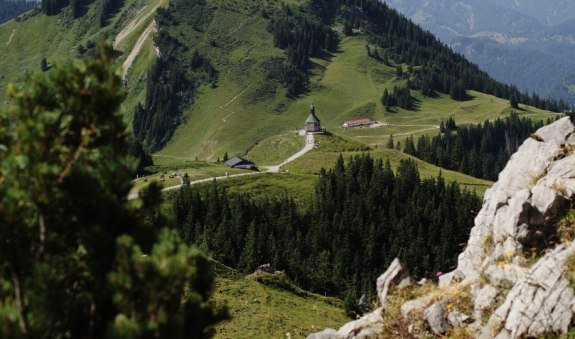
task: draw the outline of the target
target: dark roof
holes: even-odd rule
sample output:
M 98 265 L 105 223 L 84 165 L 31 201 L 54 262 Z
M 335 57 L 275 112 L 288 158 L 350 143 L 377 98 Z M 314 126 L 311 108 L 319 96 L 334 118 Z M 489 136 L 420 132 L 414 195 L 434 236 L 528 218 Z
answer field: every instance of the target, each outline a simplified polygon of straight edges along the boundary
M 237 156 L 235 157 L 234 157 L 225 162 L 229 167 L 235 167 L 239 165 L 244 165 L 248 164 L 250 165 L 254 163 Z
M 253 164 L 242 164 L 235 166 L 232 168 L 240 169 L 251 170 L 255 168 L 255 165 Z
M 316 114 L 311 113 L 306 121 L 306 123 L 318 123 L 320 122 L 318 118 L 314 115 Z

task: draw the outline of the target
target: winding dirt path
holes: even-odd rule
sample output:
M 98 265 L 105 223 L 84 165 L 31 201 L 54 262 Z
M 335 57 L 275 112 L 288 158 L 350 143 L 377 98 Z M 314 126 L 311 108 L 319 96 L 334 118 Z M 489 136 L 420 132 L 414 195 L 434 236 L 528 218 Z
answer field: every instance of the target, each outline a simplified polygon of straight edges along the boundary
M 274 166 L 267 167 L 265 171 L 257 172 L 250 172 L 232 175 L 216 177 L 208 178 L 190 182 L 190 185 L 195 185 L 208 182 L 215 180 L 221 180 L 240 177 L 258 175 L 268 173 L 274 174 L 279 172 L 282 166 L 291 162 L 304 155 L 310 151 L 314 149 L 314 136 L 310 134 L 306 136 L 306 143 L 303 149 L 293 155 L 278 165 Z M 173 186 L 162 189 L 162 192 L 170 191 L 181 188 L 182 184 Z
M 226 107 L 232 103 L 248 90 L 254 85 L 252 84 L 251 84 L 243 90 L 238 94 L 231 99 L 230 101 L 223 105 L 219 107 L 220 109 L 225 111 L 229 113 L 227 116 L 222 119 L 223 123 L 226 123 L 228 118 L 237 113 L 227 108 Z
M 10 45 L 10 43 L 11 43 L 16 31 L 16 29 L 13 29 L 11 34 L 6 44 L 6 46 Z
M 371 136 L 365 135 L 356 136 L 354 137 L 361 138 L 375 138 L 379 137 L 381 138 L 390 137 L 391 135 L 396 136 L 401 136 L 410 135 L 426 131 L 434 130 L 438 130 L 440 128 L 438 127 L 433 127 L 429 128 L 421 129 L 417 130 L 408 132 L 400 133 L 398 133 L 382 135 L 375 135 Z M 404 125 L 399 125 L 402 126 L 406 126 Z
M 267 173 L 273 174 L 278 173 L 281 169 L 281 167 L 295 160 L 304 155 L 310 151 L 314 149 L 315 144 L 313 135 L 310 134 L 306 136 L 306 143 L 303 149 L 291 156 L 287 159 L 278 165 L 274 166 L 266 167 L 265 171 L 257 172 L 249 172 L 238 174 L 224 176 L 214 177 L 198 180 L 190 182 L 190 185 L 195 185 L 203 183 L 210 182 L 214 180 L 222 180 L 239 177 L 259 175 Z M 162 189 L 162 192 L 166 192 L 175 190 L 181 188 L 183 184 L 183 179 L 181 184 L 169 187 Z M 134 191 L 129 194 L 128 199 L 130 200 L 135 199 L 139 197 L 138 191 Z M 185 159 L 176 157 L 168 156 L 155 155 L 155 156 L 179 159 Z
M 291 162 L 304 155 L 308 152 L 314 149 L 315 143 L 313 134 L 308 134 L 306 137 L 306 143 L 303 149 L 293 155 L 286 160 L 279 164 L 279 165 L 267 167 L 266 173 L 278 173 L 284 165 L 285 165 Z
M 133 20 L 128 23 L 124 29 L 117 35 L 113 45 L 115 48 L 136 29 L 142 24 L 149 18 L 156 13 L 157 8 L 162 4 L 162 0 L 157 0 L 157 2 L 152 9 L 145 14 L 144 15 L 145 7 L 140 10 Z
M 238 31 L 249 21 L 255 18 L 256 17 L 249 17 L 243 21 L 237 26 L 229 32 L 226 36 L 230 36 L 232 35 Z
M 128 71 L 131 67 L 135 59 L 139 54 L 145 42 L 153 31 L 154 33 L 156 29 L 156 24 L 154 20 L 152 22 L 146 29 L 138 39 L 132 50 L 124 62 L 122 66 L 122 78 L 126 78 Z

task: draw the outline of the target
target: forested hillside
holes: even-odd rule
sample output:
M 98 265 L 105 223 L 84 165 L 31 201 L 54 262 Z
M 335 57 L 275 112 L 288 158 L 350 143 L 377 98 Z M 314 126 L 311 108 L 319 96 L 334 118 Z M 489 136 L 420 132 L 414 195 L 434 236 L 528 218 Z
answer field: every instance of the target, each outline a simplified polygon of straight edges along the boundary
M 59 14 L 62 9 L 69 7 L 70 14 L 74 18 L 78 18 L 87 14 L 88 6 L 92 6 L 94 9 L 97 22 L 100 27 L 107 26 L 109 18 L 121 8 L 124 2 L 123 0 L 42 0 L 41 5 L 42 11 L 47 15 L 54 15 Z
M 551 101 L 519 92 L 517 88 L 498 83 L 461 56 L 454 53 L 429 33 L 424 31 L 393 10 L 375 0 L 366 2 L 342 1 L 328 2 L 316 0 L 296 6 L 271 2 L 262 7 L 255 7 L 257 1 L 245 5 L 245 19 L 226 33 L 221 20 L 238 15 L 229 11 L 227 5 L 200 1 L 185 2 L 177 0 L 171 2 L 167 9 L 158 12 L 157 21 L 159 32 L 155 42 L 162 54 L 150 74 L 146 101 L 135 109 L 134 132 L 149 151 L 158 151 L 167 146 L 168 153 L 181 152 L 179 142 L 169 145 L 171 139 L 194 140 L 192 147 L 202 155 L 205 151 L 213 157 L 214 147 L 222 148 L 222 140 L 230 137 L 221 134 L 226 130 L 237 134 L 237 128 L 225 129 L 230 117 L 235 118 L 237 111 L 225 108 L 225 98 L 215 107 L 214 96 L 221 96 L 220 88 L 234 88 L 237 94 L 228 104 L 243 96 L 242 109 L 269 112 L 258 118 L 252 114 L 240 123 L 253 131 L 248 135 L 238 135 L 242 139 L 254 140 L 261 133 L 273 133 L 281 125 L 270 123 L 267 132 L 259 122 L 278 120 L 293 126 L 293 117 L 283 113 L 294 113 L 292 106 L 319 89 L 314 83 L 321 74 L 320 65 L 336 56 L 343 40 L 361 37 L 365 39 L 367 60 L 380 69 L 392 68 L 399 69 L 396 80 L 430 99 L 444 94 L 456 101 L 467 101 L 473 97 L 466 92 L 471 90 L 493 95 L 508 101 L 512 96 L 520 103 L 555 111 L 566 108 Z M 220 125 L 216 125 L 218 120 L 207 123 L 204 110 L 207 106 L 211 110 L 223 110 Z M 255 42 L 253 36 L 247 36 L 241 31 L 248 29 L 253 32 L 263 26 L 268 30 Z M 405 109 L 416 109 L 415 105 L 401 105 Z M 235 82 L 251 85 L 239 87 Z M 239 59 L 230 59 L 236 52 Z M 250 126 L 248 121 L 260 120 Z M 263 57 L 265 50 L 270 57 Z M 182 134 L 194 133 L 195 137 Z M 335 112 L 328 112 L 332 118 Z M 180 128 L 183 123 L 189 126 Z
M 21 14 L 32 9 L 33 7 L 37 5 L 36 1 L 11 0 L 0 0 L 0 23 L 2 23 L 16 17 Z
M 433 137 L 421 136 L 416 140 L 412 137 L 408 137 L 405 142 L 404 152 L 417 157 L 427 162 L 476 177 L 496 181 L 499 173 L 505 166 L 510 158 L 518 149 L 522 142 L 538 129 L 544 126 L 543 121 L 535 122 L 526 118 L 519 118 L 518 114 L 514 113 L 504 119 L 498 119 L 492 122 L 488 120 L 481 124 L 457 127 L 453 120 L 441 125 L 442 133 Z
M 553 0 L 545 1 L 528 0 L 524 1 L 502 0 L 437 0 L 433 1 L 417 0 L 386 0 L 385 2 L 440 38 L 444 42 L 486 71 L 497 80 L 517 85 L 523 91 L 535 92 L 544 97 L 550 97 L 558 101 L 563 100 L 570 104 L 575 103 L 575 96 L 572 87 L 575 68 L 572 58 L 574 47 L 572 41 L 574 34 L 572 27 L 575 19 L 575 4 L 570 1 Z
M 368 154 L 349 159 L 346 164 L 341 156 L 333 169 L 320 174 L 313 203 L 300 209 L 289 196 L 270 198 L 253 198 L 247 195 L 231 195 L 220 189 L 215 182 L 205 193 L 194 187 L 184 186 L 172 202 L 178 230 L 187 243 L 199 246 L 227 265 L 249 273 L 261 264 L 269 263 L 278 269 L 283 270 L 302 287 L 318 293 L 343 297 L 347 294 L 354 298 L 364 294 L 374 296 L 373 281 L 397 255 L 407 263 L 415 276 L 431 278 L 436 272 L 450 270 L 455 263 L 460 244 L 466 240 L 474 215 L 480 206 L 480 199 L 470 192 L 462 189 L 455 183 L 446 183 L 442 176 L 432 179 L 421 179 L 414 161 L 402 161 L 394 174 L 389 164 L 373 160 Z

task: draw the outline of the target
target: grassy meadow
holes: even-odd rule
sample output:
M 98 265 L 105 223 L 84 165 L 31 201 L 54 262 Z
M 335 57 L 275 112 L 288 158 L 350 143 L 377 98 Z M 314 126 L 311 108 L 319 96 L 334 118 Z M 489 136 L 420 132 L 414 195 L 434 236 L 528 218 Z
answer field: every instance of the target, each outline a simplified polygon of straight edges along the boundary
M 337 328 L 349 320 L 344 314 L 342 302 L 338 299 L 325 297 L 303 291 L 288 281 L 283 274 L 244 277 L 238 272 L 222 265 L 216 264 L 216 286 L 213 298 L 214 302 L 219 305 L 226 305 L 232 317 L 230 321 L 224 322 L 216 327 L 216 338 L 305 338 L 308 334 L 322 330 L 327 327 L 333 327 Z
M 506 116 L 511 112 L 508 101 L 473 91 L 469 92 L 470 99 L 462 102 L 451 100 L 448 96 L 441 94 L 434 98 L 423 97 L 418 91 L 412 91 L 416 108 L 412 110 L 394 109 L 388 113 L 380 102 L 383 91 L 404 84 L 404 80 L 395 80 L 394 69 L 368 57 L 365 48 L 365 40 L 362 36 L 347 37 L 341 40 L 337 53 L 327 53 L 320 59 L 312 59 L 309 93 L 296 98 L 287 98 L 284 89 L 267 81 L 262 66 L 272 56 L 281 56 L 284 52 L 272 46 L 271 34 L 265 31 L 265 20 L 257 14 L 234 12 L 218 9 L 206 34 L 193 37 L 190 41 L 196 41 L 201 52 L 210 56 L 220 73 L 216 89 L 206 86 L 202 88 L 195 104 L 185 112 L 186 120 L 177 130 L 173 139 L 159 154 L 213 160 L 226 153 L 254 155 L 250 152 L 261 144 L 285 133 L 284 131 L 301 129 L 309 113 L 309 105 L 313 102 L 324 127 L 334 134 L 343 136 L 371 146 L 382 145 L 392 133 L 399 142 L 409 135 L 437 134 L 440 121 L 453 117 L 460 124 L 477 123 Z M 382 123 L 380 128 L 351 128 L 345 130 L 339 126 L 344 120 L 370 117 Z M 523 105 L 519 113 L 537 119 L 554 118 L 555 114 Z M 291 145 L 279 143 L 276 148 L 276 153 L 286 153 Z M 257 161 L 268 164 L 280 158 L 262 158 L 257 154 Z M 218 47 L 207 44 L 205 36 L 211 37 Z
M 18 22 L 12 20 L 0 25 L 0 99 L 4 99 L 9 82 L 21 87 L 25 79 L 33 74 L 41 72 L 40 67 L 41 60 L 44 56 L 51 67 L 65 63 L 79 57 L 78 49 L 80 45 L 86 47 L 89 41 L 96 42 L 104 40 L 113 45 L 118 34 L 128 27 L 123 33 L 125 37 L 115 47 L 119 72 L 122 65 L 146 27 L 152 23 L 156 7 L 167 5 L 168 0 L 125 0 L 123 7 L 109 20 L 108 26 L 100 28 L 92 6 L 88 7 L 88 12 L 81 18 L 72 20 L 69 8 L 64 8 L 59 15 L 47 16 L 41 13 L 22 15 L 27 18 Z M 145 100 L 145 77 L 148 69 L 157 56 L 152 43 L 152 35 L 145 39 L 142 49 L 136 57 L 126 77 L 126 99 L 122 106 L 122 110 L 127 122 L 131 120 L 136 103 Z

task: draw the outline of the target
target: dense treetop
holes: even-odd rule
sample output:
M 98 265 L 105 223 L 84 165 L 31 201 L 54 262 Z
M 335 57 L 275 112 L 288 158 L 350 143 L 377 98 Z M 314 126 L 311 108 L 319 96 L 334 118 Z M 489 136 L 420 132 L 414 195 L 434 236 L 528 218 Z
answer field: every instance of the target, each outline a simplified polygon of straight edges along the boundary
M 215 312 L 209 302 L 212 280 L 207 259 L 180 241 L 178 235 L 164 227 L 168 225 L 158 210 L 159 188 L 153 185 L 139 201 L 127 202 L 133 170 L 133 159 L 128 156 L 127 130 L 117 109 L 123 99 L 121 78 L 105 52 L 97 60 L 88 59 L 35 76 L 22 90 L 10 89 L 11 107 L 0 110 L 0 318 L 0 337 L 71 337 L 86 338 L 115 336 L 122 337 L 205 337 L 210 335 L 210 329 L 223 315 Z
M 363 293 L 374 295 L 373 282 L 397 255 L 401 258 L 417 277 L 433 277 L 437 271 L 451 270 L 456 263 L 456 257 L 467 237 L 475 214 L 480 208 L 480 198 L 452 183 L 446 183 L 442 177 L 421 180 L 414 161 L 403 161 L 394 174 L 389 164 L 373 160 L 368 154 L 351 158 L 346 164 L 341 156 L 334 169 L 321 172 L 316 188 L 314 202 L 309 206 L 301 208 L 289 197 L 261 198 L 257 199 L 246 195 L 230 195 L 214 183 L 206 191 L 185 185 L 173 200 L 173 209 L 180 234 L 187 243 L 199 245 L 224 263 L 247 273 L 253 271 L 258 265 L 269 263 L 278 270 L 283 270 L 302 287 L 318 293 L 342 296 L 347 293 L 358 297 Z
M 493 121 L 486 121 L 482 124 L 457 127 L 454 120 L 450 119 L 444 125 L 442 121 L 442 132 L 431 138 L 425 135 L 421 136 L 416 140 L 412 137 L 408 137 L 405 142 L 404 152 L 417 157 L 425 161 L 447 169 L 458 171 L 476 177 L 496 181 L 499 173 L 526 138 L 543 126 L 544 122 L 536 122 L 527 118 L 520 118 L 516 112 L 507 117 Z

